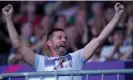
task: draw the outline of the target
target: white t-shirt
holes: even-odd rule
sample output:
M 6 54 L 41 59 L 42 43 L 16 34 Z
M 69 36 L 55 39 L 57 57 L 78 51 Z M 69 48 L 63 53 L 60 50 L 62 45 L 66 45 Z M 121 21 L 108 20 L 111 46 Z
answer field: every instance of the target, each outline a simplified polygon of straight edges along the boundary
M 66 56 L 58 57 L 49 57 L 36 54 L 35 62 L 34 67 L 36 70 L 37 71 L 58 71 L 73 70 L 82 70 L 83 66 L 85 62 L 85 61 L 82 55 L 82 49 L 79 50 L 72 53 L 67 54 Z M 60 76 L 59 75 L 58 80 L 72 80 L 72 77 L 70 76 Z M 42 79 L 44 80 L 56 80 L 56 77 L 54 76 L 47 76 Z M 73 76 L 73 80 L 81 80 L 82 77 L 80 76 Z M 39 79 L 31 78 L 33 79 L 29 79 L 32 80 L 41 80 Z M 62 62 L 61 60 L 62 58 Z

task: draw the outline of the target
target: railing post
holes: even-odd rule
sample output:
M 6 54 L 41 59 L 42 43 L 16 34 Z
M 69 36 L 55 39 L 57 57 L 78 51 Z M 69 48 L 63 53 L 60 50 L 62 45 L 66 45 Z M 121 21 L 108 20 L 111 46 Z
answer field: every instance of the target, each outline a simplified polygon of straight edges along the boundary
M 43 80 L 43 76 L 41 76 L 40 79 Z
M 29 77 L 27 76 L 25 76 L 25 80 L 28 80 Z
M 117 80 L 119 80 L 119 76 L 120 77 L 118 73 L 117 75 Z
M 88 80 L 88 74 L 86 74 L 86 80 Z
M 72 80 L 73 80 L 73 75 L 71 75 Z
M 100 74 L 102 75 L 101 80 L 104 80 L 104 74 Z
M 11 77 L 9 77 L 8 80 L 11 80 Z
M 58 76 L 57 75 L 55 76 L 56 80 L 58 80 Z

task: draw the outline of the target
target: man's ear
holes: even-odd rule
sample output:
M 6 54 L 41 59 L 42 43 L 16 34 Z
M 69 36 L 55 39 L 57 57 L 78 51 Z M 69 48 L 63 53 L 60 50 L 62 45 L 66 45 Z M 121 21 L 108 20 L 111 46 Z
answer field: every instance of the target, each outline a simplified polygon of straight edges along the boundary
M 48 40 L 47 43 L 48 46 L 52 46 L 52 41 Z

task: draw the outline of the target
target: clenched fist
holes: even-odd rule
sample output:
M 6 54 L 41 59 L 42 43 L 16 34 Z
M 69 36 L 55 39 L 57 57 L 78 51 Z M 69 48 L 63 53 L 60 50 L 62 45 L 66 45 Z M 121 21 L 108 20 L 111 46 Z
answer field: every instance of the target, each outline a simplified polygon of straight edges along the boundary
M 115 14 L 117 15 L 121 15 L 124 11 L 124 5 L 123 5 L 120 3 L 116 3 L 114 7 L 115 9 Z
M 13 9 L 12 5 L 9 4 L 3 8 L 2 11 L 5 17 L 12 17 Z

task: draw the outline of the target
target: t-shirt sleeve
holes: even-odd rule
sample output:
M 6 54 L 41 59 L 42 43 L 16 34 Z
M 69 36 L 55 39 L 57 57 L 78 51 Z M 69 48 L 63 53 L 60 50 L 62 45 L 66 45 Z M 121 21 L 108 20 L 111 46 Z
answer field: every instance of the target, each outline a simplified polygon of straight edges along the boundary
M 42 60 L 43 62 L 45 57 L 41 55 L 37 54 L 35 54 L 34 67 L 35 71 L 36 69 L 36 72 L 39 66 L 40 64 L 41 66 Z M 40 63 L 40 61 L 41 61 L 41 62 Z
M 80 64 L 85 64 L 86 60 L 84 58 L 82 54 L 83 54 L 83 49 L 81 49 L 72 53 L 70 53 L 71 55 L 74 59 L 74 60 L 79 61 Z

